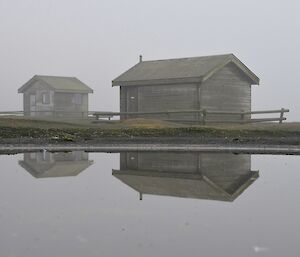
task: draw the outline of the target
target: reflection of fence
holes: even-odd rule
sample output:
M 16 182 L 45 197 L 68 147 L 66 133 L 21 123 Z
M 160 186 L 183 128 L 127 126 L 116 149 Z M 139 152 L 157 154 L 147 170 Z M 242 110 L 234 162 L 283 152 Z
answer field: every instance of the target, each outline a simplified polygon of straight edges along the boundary
M 94 118 L 97 120 L 101 118 L 104 118 L 109 120 L 114 117 L 117 116 L 129 118 L 147 118 L 147 116 L 151 115 L 151 118 L 155 118 L 155 114 L 160 119 L 165 120 L 183 122 L 198 122 L 203 124 L 210 123 L 251 123 L 256 122 L 277 121 L 281 124 L 285 119 L 284 114 L 290 111 L 287 109 L 282 108 L 279 110 L 251 111 L 249 112 L 240 111 L 240 112 L 216 111 L 203 109 L 199 110 L 176 110 L 166 111 L 144 112 L 100 112 L 96 111 L 84 112 L 68 112 L 60 111 L 56 112 L 50 111 L 43 111 L 29 112 L 35 116 L 34 114 L 42 114 L 42 116 L 52 118 L 76 118 L 85 119 Z M 14 111 L 10 112 L 0 112 L 0 116 L 22 116 L 24 115 L 23 111 Z M 195 119 L 191 120 L 176 119 L 175 115 L 182 114 L 195 114 Z M 258 118 L 252 118 L 251 115 L 272 114 L 276 114 L 278 113 L 280 117 Z

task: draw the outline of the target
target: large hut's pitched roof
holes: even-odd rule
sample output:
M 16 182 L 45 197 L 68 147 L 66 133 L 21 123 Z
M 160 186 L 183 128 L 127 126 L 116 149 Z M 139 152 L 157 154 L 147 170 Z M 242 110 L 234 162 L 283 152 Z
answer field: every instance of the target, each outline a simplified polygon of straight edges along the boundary
M 219 55 L 196 57 L 172 59 L 149 61 L 142 61 L 137 64 L 116 78 L 112 82 L 113 86 L 139 85 L 172 83 L 176 82 L 200 82 L 204 81 L 210 77 L 216 72 L 229 63 L 233 63 L 242 71 L 252 84 L 259 84 L 259 78 L 233 54 L 227 54 L 223 55 Z
M 171 172 L 128 170 L 113 170 L 113 175 L 121 181 L 131 187 L 142 195 L 146 194 L 153 195 L 167 196 L 187 198 L 202 199 L 225 201 L 233 201 L 249 186 L 257 179 L 259 175 L 257 171 L 249 171 L 248 176 L 242 176 L 237 183 L 233 183 L 232 187 L 228 189 L 226 183 L 221 185 L 215 182 L 207 176 L 199 174 L 191 174 Z

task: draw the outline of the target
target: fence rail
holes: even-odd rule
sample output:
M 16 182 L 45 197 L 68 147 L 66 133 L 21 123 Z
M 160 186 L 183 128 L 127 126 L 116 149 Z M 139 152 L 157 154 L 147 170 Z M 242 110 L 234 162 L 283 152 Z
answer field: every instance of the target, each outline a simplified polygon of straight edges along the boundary
M 215 122 L 213 123 L 222 122 L 249 123 L 256 122 L 275 121 L 279 121 L 280 124 L 285 120 L 284 113 L 290 112 L 288 111 L 290 110 L 283 108 L 276 110 L 267 110 L 246 112 L 244 111 L 236 112 L 220 111 L 208 110 L 204 109 L 198 110 L 175 110 L 165 111 L 143 112 L 90 112 L 97 119 L 102 118 L 106 118 L 110 119 L 115 116 L 136 117 L 141 117 L 149 115 L 165 115 L 165 119 L 160 117 L 160 119 L 172 121 L 179 121 L 200 122 L 204 124 L 208 122 Z M 171 114 L 198 114 L 198 120 L 193 119 L 193 120 L 172 119 Z M 266 118 L 254 118 L 248 117 L 252 115 L 265 114 L 274 114 L 279 113 L 280 116 L 278 118 L 274 117 Z M 215 115 L 222 115 L 225 117 L 232 116 L 236 117 L 232 120 L 228 119 L 222 119 L 217 120 L 211 119 Z
M 12 116 L 14 117 L 27 116 L 32 118 L 53 119 L 85 119 L 96 118 L 91 114 L 93 113 L 85 112 L 78 112 L 60 111 L 40 110 L 38 111 L 31 111 L 26 113 L 23 111 L 1 111 L 0 113 L 0 117 L 4 117 L 4 116 L 8 117 Z
M 204 124 L 211 122 L 212 123 L 252 123 L 256 122 L 277 121 L 281 123 L 285 120 L 284 113 L 290 112 L 288 111 L 290 110 L 283 108 L 276 110 L 267 110 L 246 112 L 244 111 L 237 112 L 233 111 L 218 111 L 202 109 L 200 110 L 175 110 L 165 111 L 143 112 L 104 112 L 100 111 L 78 112 L 56 111 L 58 112 L 48 111 L 31 111 L 30 114 L 45 114 L 44 118 L 71 118 L 90 119 L 92 118 L 98 120 L 101 118 L 110 119 L 116 116 L 122 117 L 147 117 L 147 115 L 160 115 L 159 118 L 163 120 L 173 121 L 188 122 L 198 122 Z M 10 111 L 4 112 L 0 112 L 0 116 L 24 116 L 24 111 Z M 187 120 L 189 119 L 182 120 L 175 117 L 171 117 L 175 114 L 193 114 L 197 115 L 195 119 Z M 279 117 L 252 118 L 251 115 L 271 114 L 275 114 L 278 113 Z M 217 115 L 222 115 L 222 120 L 219 116 L 217 119 L 212 119 Z M 166 117 L 161 117 L 163 115 Z

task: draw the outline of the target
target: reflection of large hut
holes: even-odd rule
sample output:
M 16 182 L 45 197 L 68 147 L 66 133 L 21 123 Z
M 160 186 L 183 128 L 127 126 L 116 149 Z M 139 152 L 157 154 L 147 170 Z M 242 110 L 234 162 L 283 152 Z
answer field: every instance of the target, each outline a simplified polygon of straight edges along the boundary
M 75 176 L 87 168 L 94 162 L 88 158 L 88 153 L 83 151 L 63 152 L 59 152 L 53 153 L 44 151 L 46 152 L 42 152 L 24 153 L 24 160 L 19 161 L 19 165 L 23 167 L 26 170 L 33 176 L 37 178 L 58 177 Z
M 113 175 L 120 180 L 140 193 L 140 198 L 144 194 L 172 196 L 179 197 L 228 201 L 232 201 L 238 197 L 258 176 L 258 171 L 251 171 L 251 155 L 236 155 L 228 153 L 174 153 L 146 152 L 138 153 L 130 152 L 120 154 L 120 170 L 113 170 Z

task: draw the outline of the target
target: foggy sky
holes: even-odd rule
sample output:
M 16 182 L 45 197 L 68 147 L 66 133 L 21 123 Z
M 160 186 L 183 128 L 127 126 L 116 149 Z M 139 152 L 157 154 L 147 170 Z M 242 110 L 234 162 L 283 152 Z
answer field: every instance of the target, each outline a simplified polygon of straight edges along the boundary
M 288 116 L 290 121 L 299 120 L 300 109 L 299 92 L 299 85 L 300 7 L 299 1 L 253 0 L 229 0 L 225 1 L 177 0 L 81 0 L 0 0 L 0 110 L 22 110 L 22 96 L 16 90 L 36 74 L 42 75 L 75 76 L 94 89 L 94 94 L 90 96 L 90 110 L 119 110 L 119 88 L 111 88 L 111 81 L 120 74 L 138 62 L 138 54 L 143 54 L 145 60 L 198 56 L 216 54 L 233 53 L 249 67 L 261 80 L 261 86 L 253 86 L 252 95 L 252 110 L 282 108 L 290 108 L 291 112 Z

